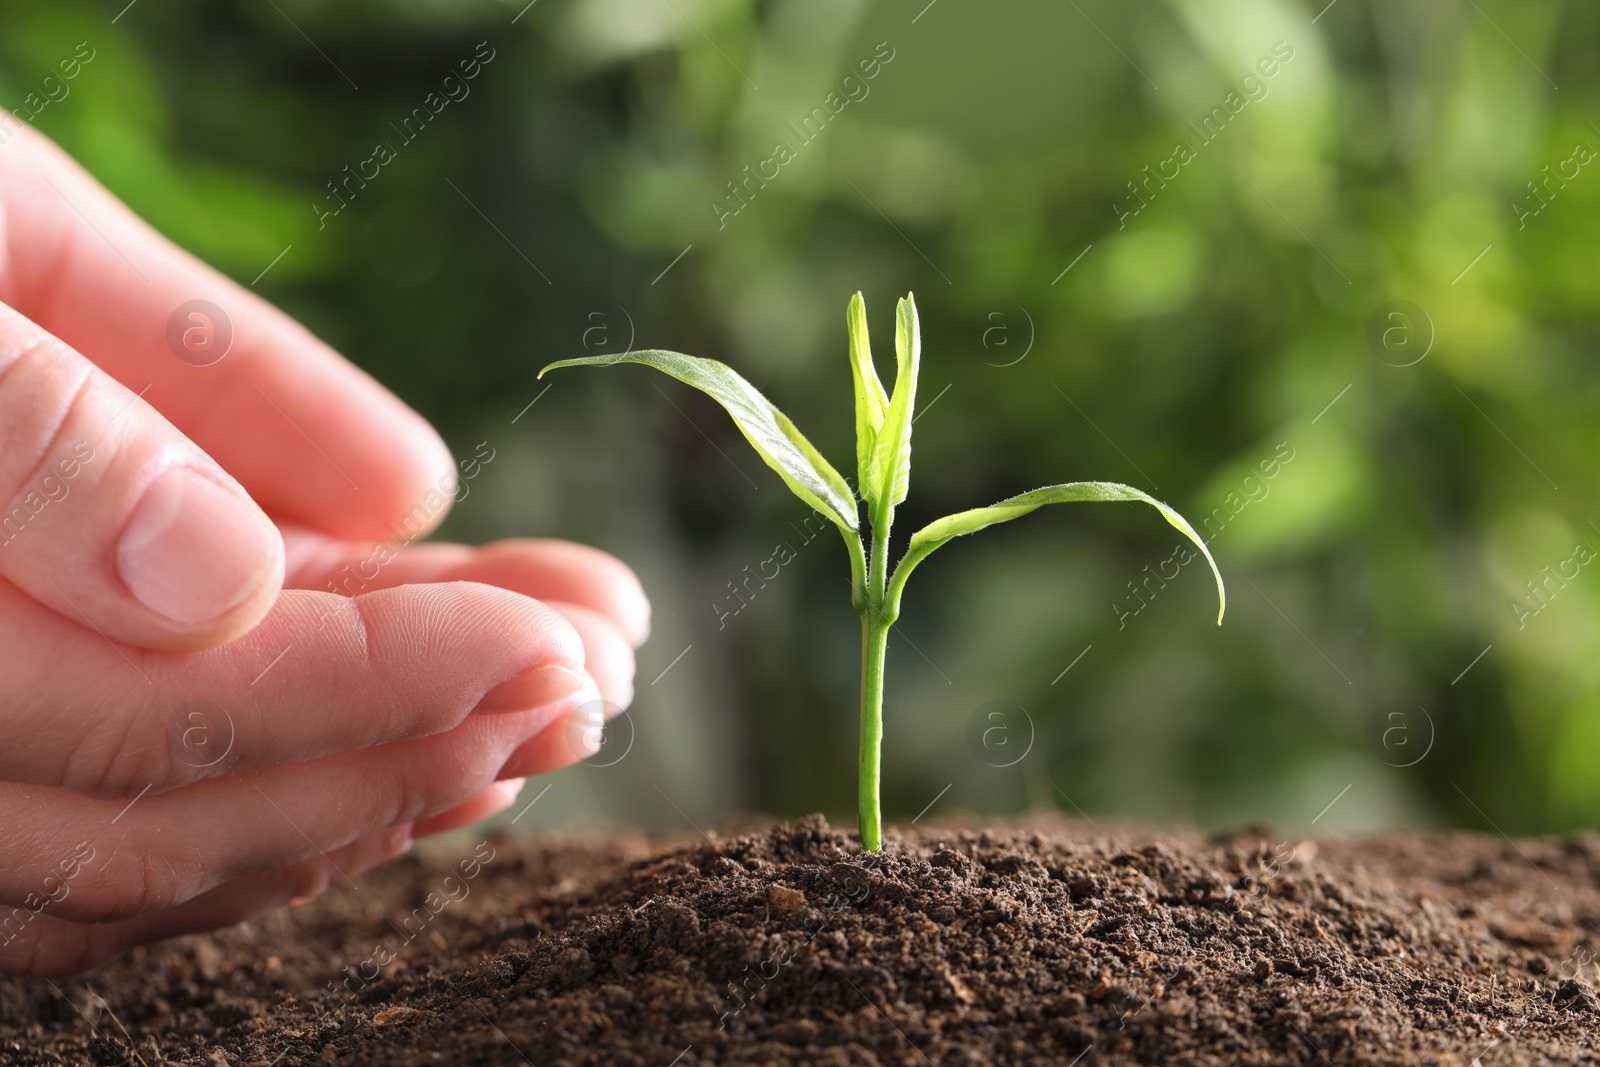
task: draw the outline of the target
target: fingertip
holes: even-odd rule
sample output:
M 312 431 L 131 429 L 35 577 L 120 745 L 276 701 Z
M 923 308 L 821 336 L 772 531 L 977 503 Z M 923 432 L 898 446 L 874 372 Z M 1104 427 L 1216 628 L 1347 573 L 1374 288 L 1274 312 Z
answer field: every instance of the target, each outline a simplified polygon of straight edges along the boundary
M 221 645 L 252 629 L 272 607 L 285 579 L 285 550 L 279 530 L 233 480 L 180 464 L 163 469 L 143 488 L 116 538 L 113 570 L 128 594 L 146 613 L 145 623 L 126 637 L 146 647 L 185 650 Z
M 559 601 L 549 601 L 548 605 L 566 618 L 583 640 L 585 654 L 585 669 L 598 685 L 598 696 L 623 708 L 630 706 L 633 698 L 636 663 L 631 644 L 613 619 L 583 606 Z
M 244 399 L 229 423 L 213 414 L 191 434 L 275 515 L 330 536 L 357 541 L 415 541 L 433 531 L 448 515 L 458 489 L 457 465 L 443 439 L 425 419 L 366 372 L 349 363 L 303 327 L 265 304 L 252 319 L 258 330 L 253 351 L 239 353 L 236 369 L 254 363 L 261 375 L 238 393 Z M 237 432 L 241 425 L 255 432 Z
M 383 633 L 385 655 L 410 660 L 402 670 L 408 681 L 425 681 L 432 686 L 460 687 L 468 702 L 459 706 L 461 714 L 501 715 L 553 707 L 573 698 L 587 684 L 585 640 L 571 622 L 551 606 L 522 594 L 475 582 L 459 581 L 400 586 L 363 594 L 353 599 L 364 621 L 364 641 L 371 642 L 375 633 Z M 435 663 L 434 669 L 420 671 L 422 663 Z
M 587 645 L 580 631 L 569 618 L 544 601 L 494 588 L 495 594 L 515 597 L 534 613 L 529 621 L 529 634 L 535 638 L 536 647 L 543 650 L 544 661 L 562 663 L 587 670 Z
M 628 619 L 627 632 L 632 645 L 636 650 L 648 641 L 652 626 L 652 609 L 650 601 L 639 580 L 630 569 L 628 573 L 632 578 L 632 592 L 636 602 Z
M 612 616 L 633 648 L 641 647 L 648 639 L 651 630 L 652 610 L 650 601 L 641 581 L 631 567 L 604 553 L 598 553 L 611 563 L 611 597 L 614 607 Z
M 498 781 L 492 784 L 479 799 L 483 802 L 483 814 L 478 818 L 485 818 L 509 809 L 517 800 L 526 782 L 526 778 L 519 777 Z
M 651 628 L 651 605 L 640 579 L 630 567 L 606 551 L 586 545 L 555 539 L 505 539 L 482 547 L 476 559 L 463 568 L 462 577 L 484 575 L 484 580 L 504 584 L 542 598 L 578 603 L 611 617 L 634 648 L 646 642 Z
M 496 686 L 482 697 L 474 708 L 474 714 L 499 714 L 520 712 L 548 706 L 583 690 L 585 686 L 593 684 L 583 667 L 560 661 L 537 664 L 524 670 Z
M 585 645 L 577 629 L 566 617 L 544 602 L 533 597 L 477 581 L 461 580 L 403 586 L 364 594 L 356 599 L 392 605 L 412 614 L 412 624 L 442 625 L 441 611 L 453 616 L 450 626 L 480 631 L 490 647 L 510 651 L 515 668 L 505 676 L 555 663 L 582 669 L 586 662 Z
M 514 804 L 525 782 L 523 777 L 495 782 L 478 796 L 467 802 L 433 816 L 417 820 L 411 827 L 411 837 L 418 839 L 444 833 L 481 821 L 506 810 Z
M 500 781 L 524 778 L 547 773 L 567 767 L 595 755 L 603 746 L 607 704 L 601 697 L 597 688 L 592 687 L 572 700 L 568 710 L 516 748 L 503 764 L 496 777 Z
M 390 432 L 394 439 L 399 461 L 394 469 L 407 471 L 407 485 L 395 505 L 394 523 L 402 523 L 415 512 L 417 504 L 438 497 L 442 499 L 432 518 L 429 531 L 442 522 L 453 503 L 458 481 L 456 460 L 437 431 L 425 418 L 385 390 L 381 400 L 390 406 Z

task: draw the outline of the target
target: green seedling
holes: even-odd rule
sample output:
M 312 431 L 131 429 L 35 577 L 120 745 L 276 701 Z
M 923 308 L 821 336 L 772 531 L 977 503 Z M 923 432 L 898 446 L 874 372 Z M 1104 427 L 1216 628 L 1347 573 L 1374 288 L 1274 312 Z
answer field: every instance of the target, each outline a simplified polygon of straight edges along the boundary
M 880 785 L 884 672 L 888 635 L 899 614 L 904 586 L 910 574 L 929 554 L 956 537 L 1022 516 L 1050 503 L 1133 501 L 1148 503 L 1199 548 L 1216 576 L 1221 624 L 1226 596 L 1220 572 L 1201 538 L 1181 515 L 1164 503 L 1133 487 L 1113 482 L 1075 482 L 1043 487 L 993 504 L 940 518 L 914 533 L 899 564 L 890 571 L 890 533 L 896 506 L 906 499 L 909 482 L 914 399 L 920 360 L 920 328 L 912 296 L 898 302 L 895 339 L 897 371 L 893 394 L 887 394 L 872 363 L 863 297 L 858 292 L 850 301 L 847 314 L 850 359 L 854 382 L 857 465 L 860 498 L 784 414 L 730 367 L 718 361 L 659 350 L 569 359 L 549 364 L 540 373 L 571 366 L 635 363 L 653 367 L 709 395 L 730 414 L 747 440 L 799 498 L 832 521 L 840 529 L 850 555 L 854 606 L 862 620 L 858 824 L 866 851 L 881 848 Z M 865 504 L 867 525 L 861 523 L 860 505 Z

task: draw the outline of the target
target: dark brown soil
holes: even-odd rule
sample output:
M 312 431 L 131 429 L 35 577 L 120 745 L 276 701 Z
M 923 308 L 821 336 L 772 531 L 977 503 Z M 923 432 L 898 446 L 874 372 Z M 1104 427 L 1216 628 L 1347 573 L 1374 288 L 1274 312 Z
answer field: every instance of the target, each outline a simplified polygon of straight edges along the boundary
M 1600 838 L 1516 842 L 1460 834 L 1280 843 L 1273 835 L 1239 834 L 1211 841 L 1128 829 L 1107 838 L 1091 826 L 1052 819 L 999 831 L 932 830 L 892 835 L 887 855 L 862 856 L 850 835 L 815 818 L 743 836 L 662 849 L 639 837 L 500 839 L 455 854 L 405 859 L 308 905 L 218 934 L 150 948 L 69 984 L 0 978 L 0 1056 L 4 1063 L 365 1064 L 913 1064 L 1447 1064 L 1600 1063 L 1595 953 L 1600 941 Z

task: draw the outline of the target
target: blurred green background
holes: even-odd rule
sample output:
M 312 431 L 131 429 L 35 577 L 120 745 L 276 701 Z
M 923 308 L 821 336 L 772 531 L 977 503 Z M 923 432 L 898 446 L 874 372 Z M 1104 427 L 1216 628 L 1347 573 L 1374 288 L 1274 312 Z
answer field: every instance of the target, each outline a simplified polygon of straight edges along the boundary
M 1587 4 L 1465 0 L 1167 2 L 911 0 L 366 0 L 335 5 L 299 0 L 62 0 L 0 14 L 0 93 L 172 239 L 288 309 L 438 424 L 459 457 L 494 451 L 442 535 L 472 541 L 536 533 L 591 541 L 635 565 L 655 600 L 655 632 L 640 656 L 637 701 L 596 765 L 566 770 L 521 826 L 612 821 L 680 831 L 745 812 L 853 818 L 858 631 L 837 536 L 803 537 L 806 514 L 709 401 L 640 367 L 533 378 L 546 360 L 657 346 L 725 359 L 763 388 L 844 471 L 854 453 L 843 309 L 863 289 L 882 365 L 891 352 L 892 299 L 916 292 L 925 348 L 912 487 L 898 530 L 1042 484 L 1085 478 L 1127 480 L 1209 526 L 1232 596 L 1220 629 L 1210 579 L 1192 564 L 1172 578 L 1176 535 L 1147 508 L 1058 508 L 949 546 L 917 572 L 890 653 L 884 804 L 896 820 L 1055 807 L 1209 828 L 1263 821 L 1289 830 L 1456 824 L 1523 832 L 1592 824 L 1600 812 L 1600 599 L 1596 395 L 1597 263 L 1600 11 Z M 473 56 L 492 58 L 409 143 L 398 127 Z M 382 142 L 397 153 L 334 217 L 329 189 Z M 729 591 L 781 543 L 798 557 L 739 610 Z M 95 55 L 70 82 L 45 83 L 82 41 Z

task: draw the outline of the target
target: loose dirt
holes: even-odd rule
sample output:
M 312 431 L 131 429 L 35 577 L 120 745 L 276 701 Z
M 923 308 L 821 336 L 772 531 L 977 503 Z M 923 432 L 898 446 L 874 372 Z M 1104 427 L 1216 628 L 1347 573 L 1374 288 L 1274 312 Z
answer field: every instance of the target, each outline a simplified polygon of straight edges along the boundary
M 735 1064 L 875 1065 L 1390 1064 L 1501 1065 L 1600 1063 L 1600 1006 L 1593 991 L 1600 934 L 1600 837 L 1515 842 L 1463 834 L 1293 841 L 1251 832 L 1210 839 L 1049 819 L 988 831 L 890 832 L 886 854 L 863 856 L 851 835 L 813 816 L 796 824 L 665 848 L 636 835 L 499 839 L 404 859 L 311 903 L 217 934 L 151 947 L 70 983 L 0 978 L 0 1062 L 126 1064 L 594 1064 L 647 1067 Z

